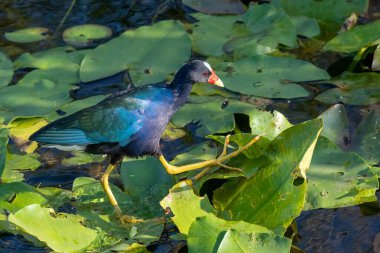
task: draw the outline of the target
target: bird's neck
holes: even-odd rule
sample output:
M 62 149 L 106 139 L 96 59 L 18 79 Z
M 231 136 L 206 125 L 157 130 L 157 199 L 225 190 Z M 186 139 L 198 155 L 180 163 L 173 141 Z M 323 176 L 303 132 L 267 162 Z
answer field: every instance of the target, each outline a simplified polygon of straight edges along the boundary
M 194 84 L 189 75 L 184 71 L 180 71 L 175 75 L 174 79 L 170 85 L 168 87 L 177 93 L 177 99 L 176 103 L 179 107 L 183 105 L 186 102 L 189 95 L 191 91 L 193 84 Z

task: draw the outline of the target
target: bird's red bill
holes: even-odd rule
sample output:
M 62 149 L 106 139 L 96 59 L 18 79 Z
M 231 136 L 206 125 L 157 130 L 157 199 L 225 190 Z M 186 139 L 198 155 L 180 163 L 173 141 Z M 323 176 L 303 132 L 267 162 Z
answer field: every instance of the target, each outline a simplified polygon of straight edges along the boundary
M 208 80 L 208 83 L 216 85 L 222 87 L 224 87 L 224 84 L 223 83 L 215 73 L 212 69 L 212 73 Z

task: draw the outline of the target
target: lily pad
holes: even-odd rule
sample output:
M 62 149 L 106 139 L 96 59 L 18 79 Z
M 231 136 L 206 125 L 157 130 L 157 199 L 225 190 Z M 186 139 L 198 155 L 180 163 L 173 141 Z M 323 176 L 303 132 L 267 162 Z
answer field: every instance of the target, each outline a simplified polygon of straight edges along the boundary
M 310 38 L 314 37 L 320 34 L 320 29 L 318 23 L 316 19 L 312 19 L 305 16 L 290 16 L 291 20 L 295 27 L 296 27 L 296 31 L 297 35 L 298 35 Z
M 169 74 L 173 73 L 186 61 L 190 58 L 191 50 L 191 42 L 182 24 L 176 21 L 162 21 L 151 26 L 144 26 L 133 30 L 129 30 L 117 37 L 89 52 L 83 60 L 80 70 L 80 78 L 82 82 L 87 82 L 106 77 L 127 69 L 128 70 L 135 85 L 141 85 L 160 82 L 165 80 Z
M 8 183 L 0 185 L 0 194 L 1 198 L 0 207 L 2 211 L 4 209 L 11 213 L 15 213 L 21 209 L 29 205 L 34 204 L 44 204 L 47 200 L 42 194 L 33 187 L 25 183 L 21 182 L 16 182 L 12 183 Z
M 306 191 L 306 170 L 309 166 L 317 139 L 322 129 L 322 121 L 318 119 L 296 125 L 283 131 L 278 137 L 271 142 L 263 155 L 257 159 L 256 166 L 260 168 L 254 175 L 246 179 L 239 179 L 231 180 L 215 191 L 213 202 L 215 207 L 219 212 L 219 216 L 231 220 L 240 220 L 264 226 L 280 234 L 284 232 L 293 219 L 298 216 L 303 208 Z
M 222 72 L 218 71 L 218 76 L 223 80 L 226 88 L 243 94 L 274 98 L 288 98 L 306 97 L 310 94 L 304 88 L 295 82 L 300 82 L 320 80 L 325 80 L 330 78 L 326 71 L 315 66 L 308 62 L 296 59 L 284 57 L 277 57 L 261 55 L 243 59 L 233 62 L 222 62 L 216 59 L 208 59 L 215 69 L 222 70 Z
M 210 214 L 215 212 L 209 201 L 206 197 L 199 197 L 195 195 L 191 187 L 185 181 L 179 183 L 172 187 L 169 194 L 162 200 L 161 199 L 160 205 L 166 210 L 170 210 L 175 216 L 171 218 L 176 225 L 181 233 L 188 234 L 191 225 L 196 218 L 202 216 L 206 216 Z
M 371 170 L 370 166 L 358 155 L 354 153 L 348 153 L 341 150 L 334 144 L 325 137 L 320 137 L 317 143 L 310 167 L 308 171 L 308 183 L 306 199 L 306 203 L 304 209 L 329 208 L 333 208 L 360 204 L 364 202 L 376 200 L 375 193 L 379 186 L 377 176 Z
M 340 77 L 329 82 L 339 87 L 330 89 L 322 93 L 316 97 L 316 100 L 320 101 L 324 103 L 333 104 L 341 102 L 346 104 L 355 105 L 364 105 L 378 103 L 380 100 L 380 88 L 378 84 L 380 81 L 380 74 L 371 72 L 364 73 L 345 73 Z
M 12 79 L 13 75 L 13 66 L 12 62 L 4 53 L 0 52 L 0 87 L 8 85 Z
M 8 140 L 8 129 L 6 128 L 0 128 L 0 173 L 2 176 L 5 166 L 6 159 L 6 155 Z
M 362 48 L 374 45 L 379 44 L 380 40 L 380 34 L 374 31 L 380 30 L 380 19 L 371 23 L 363 25 L 358 26 L 353 28 L 348 31 L 342 33 L 326 43 L 323 50 L 329 50 L 337 52 L 342 52 L 349 53 L 357 51 Z
M 120 172 L 121 179 L 123 183 L 125 191 L 134 202 L 134 206 L 139 208 L 139 217 L 149 218 L 161 216 L 164 214 L 158 203 L 168 192 L 171 187 L 175 182 L 173 176 L 169 175 L 158 159 L 151 157 L 136 159 L 138 160 L 132 159 L 124 160 Z
M 287 129 L 293 125 L 287 120 L 287 119 L 284 115 L 277 111 L 274 111 L 273 113 L 261 111 L 252 111 L 249 116 L 250 116 L 250 125 L 252 133 L 257 135 L 261 134 L 265 134 L 265 137 L 272 140 L 276 137 L 283 131 Z
M 281 44 L 290 47 L 297 47 L 296 33 L 296 29 L 291 19 L 282 9 L 270 4 L 265 4 L 261 5 L 255 4 L 251 4 L 245 14 L 233 16 L 211 16 L 200 14 L 192 14 L 200 22 L 193 24 L 191 36 L 193 43 L 193 48 L 195 52 L 208 56 L 220 56 L 226 53 L 238 57 L 266 54 L 274 51 L 280 43 Z
M 336 104 L 331 107 L 327 110 L 322 113 L 318 118 L 322 118 L 324 125 L 321 135 L 326 137 L 334 143 L 340 147 L 346 146 L 350 139 L 349 130 L 348 119 L 346 111 L 344 105 L 340 104 Z
M 376 49 L 373 55 L 372 67 L 372 71 L 380 71 L 380 43 L 376 48 Z
M 1 180 L 4 182 L 15 182 L 22 181 L 24 178 L 22 171 L 25 170 L 34 170 L 38 168 L 41 164 L 38 159 L 39 155 L 37 154 L 31 154 L 23 155 L 13 154 L 9 152 L 6 152 L 6 161 L 5 166 L 3 172 L 1 176 Z
M 31 28 L 27 28 L 14 31 L 5 33 L 4 35 L 6 39 L 12 42 L 21 43 L 28 43 L 41 41 L 47 39 L 49 36 L 48 31 L 50 31 L 46 28 L 40 27 L 29 27 Z
M 367 0 L 353 0 L 349 1 L 343 0 L 305 0 L 301 1 L 297 0 L 274 0 L 271 2 L 281 7 L 289 14 L 295 16 L 305 16 L 316 19 L 320 21 L 327 22 L 333 22 L 339 24 L 343 23 L 346 18 L 354 12 L 359 13 L 365 12 L 367 10 L 369 1 Z
M 39 239 L 40 241 L 44 242 L 53 250 L 59 252 L 73 252 L 82 250 L 86 248 L 95 240 L 98 235 L 97 230 L 90 229 L 83 225 L 84 218 L 78 215 L 55 213 L 53 209 L 40 207 L 38 204 L 33 204 L 25 207 L 14 214 L 9 215 L 9 221 L 16 225 L 23 230 Z
M 239 0 L 216 0 L 218 1 L 212 0 L 183 0 L 182 3 L 192 8 L 197 11 L 204 13 L 211 14 L 239 14 L 244 13 L 245 9 L 245 7 L 243 3 Z
M 94 40 L 102 39 L 110 37 L 112 34 L 112 30 L 109 28 L 105 26 L 94 24 L 85 24 L 83 25 L 79 25 L 68 28 L 63 32 L 62 37 L 63 35 L 63 40 L 67 43 L 74 46 L 83 47 L 88 45 Z
M 220 244 L 218 249 L 218 253 L 239 252 L 243 253 L 252 252 L 263 252 L 261 253 L 270 252 L 289 252 L 291 244 L 290 240 L 284 237 L 273 235 L 258 233 L 243 233 L 239 231 L 235 230 L 228 230 L 224 236 Z
M 288 252 L 290 248 L 290 240 L 281 236 L 276 235 L 271 231 L 263 227 L 253 224 L 247 223 L 243 221 L 228 221 L 217 218 L 215 216 L 210 214 L 210 215 L 197 218 L 191 225 L 188 236 L 188 240 L 189 252 L 272 252 Z M 240 238 L 234 237 L 235 233 L 240 234 Z M 232 239 L 231 236 L 231 232 L 233 231 Z
M 354 139 L 352 145 L 352 150 L 358 153 L 364 158 L 371 164 L 380 164 L 380 114 L 379 110 L 374 109 L 364 116 L 364 117 L 357 128 L 354 134 Z
M 215 100 L 211 102 L 207 103 L 191 104 L 190 103 L 186 104 L 173 116 L 172 121 L 177 127 L 182 127 L 189 123 L 193 121 L 195 122 L 199 121 L 200 126 L 197 130 L 197 134 L 201 136 L 217 133 L 222 133 L 232 131 L 235 127 L 234 117 L 234 113 L 243 113 L 248 114 L 250 111 L 255 110 L 255 107 L 249 104 L 237 101 L 233 101 L 229 102 L 227 107 L 224 108 L 222 105 L 224 101 L 219 98 L 215 98 Z

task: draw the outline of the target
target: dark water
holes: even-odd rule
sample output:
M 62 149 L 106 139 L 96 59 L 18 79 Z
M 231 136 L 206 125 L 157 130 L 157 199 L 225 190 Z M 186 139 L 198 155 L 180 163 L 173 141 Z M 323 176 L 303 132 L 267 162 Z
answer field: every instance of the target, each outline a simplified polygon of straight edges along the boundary
M 307 252 L 380 252 L 380 215 L 378 205 L 374 204 L 336 209 L 325 209 L 303 212 L 297 220 L 298 228 L 298 237 L 296 245 Z M 147 0 L 137 1 L 115 0 L 111 1 L 101 0 L 77 0 L 71 12 L 60 30 L 61 32 L 66 28 L 78 24 L 93 23 L 105 25 L 111 28 L 116 36 L 126 29 L 146 25 L 159 20 L 173 18 L 189 21 L 192 20 L 186 13 L 190 10 L 175 0 Z M 50 29 L 50 33 L 54 33 L 70 6 L 71 1 L 34 0 L 0 0 L 0 34 L 17 29 L 33 26 L 42 26 Z M 101 172 L 101 164 L 79 168 L 75 167 L 46 166 L 34 172 L 25 173 L 26 182 L 33 185 L 54 186 L 70 189 L 74 179 L 79 176 L 91 176 L 97 179 Z M 286 115 L 293 124 L 316 117 L 330 106 L 308 99 L 298 100 L 281 100 L 271 101 L 271 105 L 266 108 L 270 110 L 275 109 Z M 0 252 L 48 252 L 48 249 L 36 247 L 22 237 L 8 234 L 0 234 Z M 59 35 L 52 41 L 21 45 L 8 42 L 0 36 L 0 46 L 13 58 L 25 51 L 32 52 L 64 44 Z M 351 123 L 351 127 L 353 130 L 360 120 L 360 113 L 361 107 L 347 107 Z M 159 252 L 168 252 L 165 243 L 150 248 Z M 186 149 L 186 141 L 182 140 L 174 145 L 163 145 Z M 312 91 L 313 97 L 326 87 L 322 86 Z M 193 131 L 195 126 L 190 126 L 189 132 Z M 172 150 L 168 147 L 166 151 L 170 154 Z M 45 158 L 49 159 L 49 154 L 44 154 Z M 374 240 L 377 234 L 377 245 Z M 192 140 L 189 142 L 196 142 L 200 140 Z

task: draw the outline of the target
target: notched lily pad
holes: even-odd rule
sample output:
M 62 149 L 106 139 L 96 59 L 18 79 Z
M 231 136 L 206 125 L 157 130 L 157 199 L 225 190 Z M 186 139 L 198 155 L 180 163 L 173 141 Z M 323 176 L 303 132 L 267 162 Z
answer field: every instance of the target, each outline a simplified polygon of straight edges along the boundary
M 21 43 L 28 43 L 41 41 L 47 39 L 49 36 L 48 31 L 50 31 L 46 28 L 40 27 L 29 27 L 31 28 L 27 28 L 14 31 L 5 33 L 4 35 L 6 39 L 12 42 Z
M 8 85 L 12 79 L 13 75 L 13 64 L 12 62 L 4 53 L 0 52 L 0 87 Z
M 266 97 L 273 98 L 289 98 L 306 97 L 310 94 L 304 88 L 296 83 L 300 82 L 320 80 L 325 80 L 330 78 L 327 72 L 308 62 L 296 59 L 284 57 L 277 57 L 262 55 L 242 59 L 235 62 L 221 62 L 220 59 L 212 58 L 207 59 L 218 72 L 218 76 L 223 80 L 226 88 L 243 94 Z
M 79 25 L 68 28 L 63 32 L 63 40 L 67 43 L 74 46 L 81 47 L 87 46 L 90 45 L 93 40 L 95 40 L 107 38 L 111 36 L 113 31 L 109 28 L 105 26 L 94 24 L 85 24 L 83 25 Z
M 59 252 L 77 252 L 86 248 L 97 238 L 98 234 L 97 230 L 90 229 L 83 225 L 84 216 L 60 213 L 55 213 L 53 209 L 41 207 L 39 204 L 34 204 L 25 207 L 14 214 L 9 215 L 9 221 L 28 233 L 36 237 L 41 241 L 46 243 L 52 250 Z

